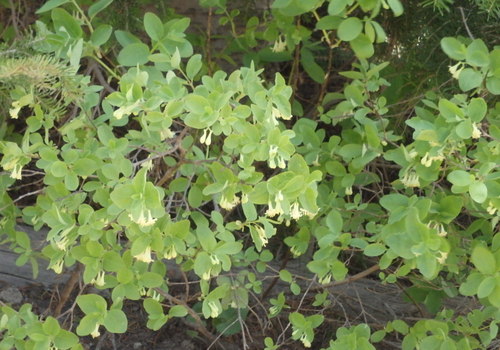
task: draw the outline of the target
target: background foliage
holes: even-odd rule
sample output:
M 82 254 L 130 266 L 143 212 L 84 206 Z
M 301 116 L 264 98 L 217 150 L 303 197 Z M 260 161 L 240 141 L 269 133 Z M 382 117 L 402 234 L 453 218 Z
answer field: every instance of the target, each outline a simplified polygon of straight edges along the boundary
M 74 329 L 57 313 L 44 318 L 32 312 L 29 303 L 16 310 L 5 304 L 0 307 L 0 349 L 80 349 L 82 336 L 127 332 L 129 316 L 122 310 L 126 300 L 140 300 L 148 317 L 147 328 L 158 330 L 173 318 L 182 318 L 211 346 L 223 336 L 235 335 L 243 348 L 283 349 L 290 345 L 327 349 L 484 349 L 497 347 L 500 300 L 500 236 L 498 232 L 500 201 L 500 103 L 500 50 L 498 39 L 499 6 L 494 1 L 275 0 L 269 6 L 247 1 L 199 0 L 204 16 L 193 21 L 161 3 L 146 1 L 100 0 L 49 0 L 36 9 L 26 2 L 0 1 L 2 17 L 0 63 L 0 166 L 0 238 L 19 254 L 18 265 L 31 264 L 37 272 L 37 259 L 46 259 L 57 274 L 72 268 L 88 288 L 81 290 L 68 314 L 77 307 L 82 312 Z M 333 306 L 343 302 L 334 295 L 335 287 L 364 278 L 400 288 L 419 311 L 417 317 L 385 320 L 333 317 Z M 17 228 L 18 222 L 49 229 L 42 252 L 32 248 L 29 237 Z M 170 272 L 180 272 L 185 278 L 185 297 L 172 295 Z

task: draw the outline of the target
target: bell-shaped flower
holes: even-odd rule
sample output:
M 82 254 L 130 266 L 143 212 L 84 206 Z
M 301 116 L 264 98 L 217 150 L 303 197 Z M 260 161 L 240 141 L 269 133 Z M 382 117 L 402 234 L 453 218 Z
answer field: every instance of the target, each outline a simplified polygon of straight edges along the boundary
M 92 279 L 90 283 L 95 285 L 101 287 L 105 285 L 105 279 L 104 281 L 105 273 L 104 271 L 103 271 L 99 271 L 97 275 L 94 279 Z
M 275 41 L 272 50 L 271 48 L 272 52 L 277 53 L 282 52 L 286 50 L 286 42 L 284 41 L 283 40 L 281 35 L 279 35 L 277 39 Z
M 304 213 L 300 210 L 299 205 L 297 201 L 296 201 L 292 204 L 290 212 L 291 217 L 295 220 L 298 220 L 303 214 Z
M 55 241 L 55 244 L 58 249 L 61 250 L 65 251 L 67 248 L 69 241 L 68 237 L 66 236 L 63 237 L 59 239 L 60 240 Z
M 214 318 L 218 317 L 222 310 L 221 309 L 217 302 L 213 301 L 209 301 L 208 304 L 208 305 L 210 312 L 210 317 Z
M 211 142 L 212 130 L 208 128 L 205 128 L 202 135 L 200 138 L 200 143 L 205 144 L 208 146 L 212 143 Z
M 96 324 L 93 331 L 89 334 L 93 337 L 91 338 L 95 338 L 99 336 L 100 336 L 99 327 L 101 325 L 97 324 Z
M 62 270 L 63 270 L 64 260 L 62 259 L 60 259 L 52 265 L 50 266 L 56 274 L 61 274 Z
M 401 181 L 405 187 L 411 187 L 409 188 L 418 187 L 420 186 L 420 184 L 418 175 L 414 172 L 408 172 L 410 173 L 405 173 L 405 174 L 401 180 Z
M 300 338 L 300 340 L 306 348 L 307 348 L 311 347 L 311 343 L 307 338 L 306 332 L 305 334 L 304 332 Z
M 481 137 L 481 131 L 478 127 L 476 123 L 473 123 L 472 126 L 473 128 L 472 133 L 472 137 L 473 139 L 477 139 Z
M 268 202 L 268 209 L 265 214 L 269 217 L 273 217 L 277 215 L 282 215 L 284 212 L 282 208 L 283 195 L 282 195 L 281 191 L 279 191 L 274 199 L 276 205 L 274 206 L 272 201 L 270 199 Z
M 164 255 L 163 255 L 165 259 L 175 259 L 177 256 L 177 252 L 174 245 L 173 244 L 165 248 L 164 253 Z
M 489 201 L 487 209 L 486 208 L 487 212 L 491 215 L 494 215 L 497 211 L 498 210 L 494 205 L 492 201 Z
M 140 211 L 138 215 L 134 215 L 137 213 L 133 213 L 129 214 L 129 218 L 140 226 L 145 227 L 153 225 L 157 220 L 156 218 L 153 218 L 150 210 L 143 207 Z
M 268 241 L 268 238 L 265 231 L 263 227 L 259 225 L 254 225 L 255 230 L 257 233 L 257 238 L 260 242 L 263 247 L 267 245 Z
M 225 195 L 227 194 L 223 194 L 219 204 L 220 204 L 221 207 L 227 210 L 231 210 L 232 209 L 237 205 L 238 205 L 240 201 L 239 197 L 233 194 L 232 193 L 232 198 L 227 198 L 229 197 Z
M 437 260 L 440 264 L 444 264 L 448 256 L 448 253 L 446 252 L 439 251 L 440 257 L 437 258 Z
M 453 66 L 449 66 L 449 71 L 454 79 L 459 79 L 460 74 L 463 69 L 463 64 L 461 61 Z
M 146 262 L 144 263 L 149 263 L 153 262 L 153 260 L 151 256 L 151 247 L 148 246 L 144 251 L 138 254 L 133 256 L 135 258 L 139 261 Z

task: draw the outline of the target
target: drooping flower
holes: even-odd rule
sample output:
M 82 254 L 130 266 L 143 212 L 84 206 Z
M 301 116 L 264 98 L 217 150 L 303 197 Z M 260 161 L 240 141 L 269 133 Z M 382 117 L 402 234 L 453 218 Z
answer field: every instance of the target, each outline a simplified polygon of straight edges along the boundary
M 276 168 L 276 164 L 274 159 L 276 156 L 278 151 L 278 147 L 275 145 L 271 145 L 269 151 L 269 165 L 272 169 Z
M 440 161 L 444 160 L 444 156 L 442 154 L 442 150 L 439 150 L 435 156 L 431 156 L 429 152 L 427 152 L 421 160 L 420 163 L 426 167 L 430 167 L 434 161 Z
M 254 225 L 254 227 L 257 233 L 258 238 L 260 242 L 263 247 L 267 245 L 268 241 L 268 238 L 263 227 L 259 225 Z
M 64 264 L 64 260 L 62 259 L 60 259 L 51 266 L 51 267 L 54 271 L 57 274 L 61 274 L 63 267 Z
M 142 100 L 137 100 L 132 104 L 123 106 L 114 111 L 113 114 L 114 117 L 119 120 L 125 115 L 135 114 L 133 113 L 136 112 L 136 108 L 142 103 Z
M 212 268 L 207 269 L 204 273 L 203 271 L 202 277 L 201 275 L 202 280 L 209 280 L 211 275 L 211 272 Z
M 56 246 L 59 250 L 61 250 L 65 251 L 69 242 L 69 240 L 67 236 L 64 236 L 55 242 Z
M 330 283 L 332 277 L 331 273 L 327 273 L 326 275 L 319 279 L 319 283 L 322 284 L 326 284 Z
M 306 348 L 307 348 L 311 347 L 311 343 L 310 342 L 307 338 L 306 332 L 305 334 L 304 332 L 300 338 L 300 341 L 303 343 Z
M 239 197 L 233 194 L 232 198 L 230 199 L 225 195 L 223 194 L 221 199 L 220 203 L 219 203 L 221 207 L 227 210 L 230 210 L 240 203 L 240 201 Z
M 473 123 L 472 126 L 473 126 L 472 137 L 473 139 L 477 139 L 481 137 L 481 131 L 478 127 L 476 123 Z
M 216 255 L 212 254 L 210 254 L 210 258 L 212 265 L 218 265 L 220 264 L 220 260 L 219 259 Z
M 97 286 L 101 287 L 105 285 L 104 276 L 105 278 L 105 272 L 103 271 L 99 271 L 99 272 L 95 278 L 91 280 L 90 284 L 94 284 Z
M 449 71 L 454 79 L 459 79 L 459 76 L 461 72 L 463 69 L 463 64 L 460 62 L 453 66 L 449 66 Z
M 438 224 L 437 226 L 438 236 L 443 237 L 445 237 L 447 235 L 447 231 L 445 229 L 443 224 Z
M 93 331 L 89 334 L 93 337 L 91 338 L 95 338 L 99 336 L 100 336 L 99 328 L 99 324 L 96 324 Z
M 492 201 L 489 201 L 489 204 L 486 210 L 487 210 L 487 211 L 490 215 L 494 215 L 497 211 L 497 209 L 494 205 Z
M 419 179 L 418 175 L 414 172 L 409 172 L 411 173 L 406 173 L 401 181 L 402 182 L 404 186 L 412 188 L 413 187 L 419 187 L 420 185 Z
M 268 209 L 265 214 L 269 217 L 273 217 L 277 215 L 282 215 L 284 212 L 282 208 L 283 195 L 282 195 L 281 191 L 279 191 L 276 196 L 274 200 L 277 206 L 273 206 L 273 204 L 271 200 L 269 200 L 268 205 Z
M 162 141 L 167 139 L 171 139 L 175 134 L 169 129 L 171 128 L 167 128 L 160 131 L 160 136 Z
M 291 207 L 291 216 L 294 220 L 298 220 L 303 214 L 301 210 L 299 209 L 299 205 L 297 201 L 293 203 Z
M 137 217 L 131 213 L 130 215 L 129 213 L 129 218 L 140 226 L 145 227 L 153 225 L 157 220 L 156 218 L 153 218 L 150 210 L 142 208 L 138 217 Z
M 20 163 L 19 158 L 15 157 L 17 158 L 12 157 L 7 161 L 6 162 L 4 157 L 4 164 L 2 165 L 5 171 L 11 171 L 10 176 L 12 178 L 17 179 L 21 179 L 22 177 L 21 173 L 22 171 L 22 166 Z
M 133 256 L 135 258 L 139 261 L 141 261 L 146 263 L 150 263 L 154 260 L 151 257 L 151 247 L 148 246 L 144 251 L 138 254 Z
M 210 310 L 210 317 L 215 318 L 220 314 L 220 312 L 218 304 L 214 301 L 209 301 L 208 304 L 208 306 Z
M 205 128 L 202 135 L 200 138 L 200 143 L 205 144 L 208 146 L 212 143 L 211 142 L 212 130 L 208 128 Z
M 447 258 L 448 254 L 449 253 L 445 252 L 439 251 L 440 257 L 437 257 L 437 261 L 441 264 L 444 264 Z
M 13 169 L 10 175 L 11 178 L 17 179 L 21 179 L 22 177 L 21 173 L 22 171 L 22 166 L 20 164 L 16 164 Z
M 284 41 L 283 40 L 281 35 L 279 35 L 277 39 L 275 41 L 272 49 L 271 50 L 276 53 L 283 52 L 286 48 L 286 42 Z
M 177 256 L 177 250 L 176 252 L 175 247 L 173 244 L 165 248 L 164 253 L 164 258 L 167 259 L 175 259 Z
M 246 203 L 248 202 L 248 195 L 245 193 L 243 193 L 241 197 L 241 203 L 245 204 Z

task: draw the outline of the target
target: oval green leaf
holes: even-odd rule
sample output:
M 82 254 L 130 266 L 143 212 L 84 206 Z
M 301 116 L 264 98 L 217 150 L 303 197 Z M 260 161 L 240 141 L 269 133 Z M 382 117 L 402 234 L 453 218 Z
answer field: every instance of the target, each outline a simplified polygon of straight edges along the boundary
M 460 60 L 464 60 L 466 56 L 466 48 L 464 44 L 463 44 L 455 38 L 451 37 L 446 37 L 441 40 L 441 47 L 444 52 L 451 58 L 460 61 Z
M 471 260 L 472 262 L 478 270 L 480 272 L 483 274 L 491 275 L 497 272 L 495 258 L 492 252 L 487 248 L 481 245 L 477 245 L 474 249 L 471 255 Z
M 337 34 L 339 38 L 344 41 L 351 41 L 357 37 L 362 32 L 363 24 L 359 18 L 355 17 L 350 17 L 341 22 L 338 28 Z
M 355 53 L 358 58 L 367 58 L 371 57 L 374 53 L 374 48 L 372 43 L 368 37 L 364 34 L 359 34 L 354 40 L 350 41 L 351 48 L 353 49 Z
M 479 203 L 483 203 L 487 198 L 488 194 L 488 190 L 486 186 L 483 182 L 478 181 L 474 181 L 470 186 L 469 189 L 469 193 L 471 197 L 475 202 Z
M 139 64 L 144 64 L 148 62 L 148 57 L 150 52 L 148 46 L 143 43 L 133 43 L 124 47 L 120 52 L 118 56 L 118 61 L 120 65 L 127 66 L 135 66 Z

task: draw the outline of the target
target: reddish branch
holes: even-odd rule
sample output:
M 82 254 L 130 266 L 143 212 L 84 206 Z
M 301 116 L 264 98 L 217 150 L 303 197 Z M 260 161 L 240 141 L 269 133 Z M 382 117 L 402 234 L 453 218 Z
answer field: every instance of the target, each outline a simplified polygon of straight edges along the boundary
M 349 277 L 345 279 L 340 281 L 336 281 L 323 285 L 322 285 L 312 288 L 311 292 L 312 291 L 316 291 L 326 289 L 331 287 L 350 283 L 363 278 L 380 269 L 380 266 L 377 264 L 357 274 L 350 276 Z
M 73 271 L 62 292 L 59 302 L 55 308 L 53 315 L 57 318 L 61 313 L 62 309 L 69 298 L 72 292 L 80 277 L 82 269 L 82 265 L 78 262 Z

